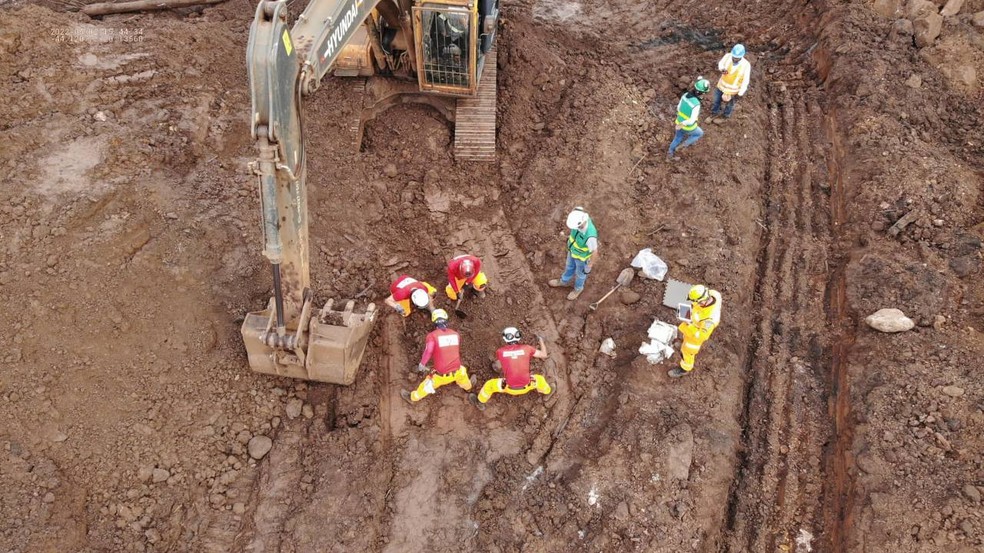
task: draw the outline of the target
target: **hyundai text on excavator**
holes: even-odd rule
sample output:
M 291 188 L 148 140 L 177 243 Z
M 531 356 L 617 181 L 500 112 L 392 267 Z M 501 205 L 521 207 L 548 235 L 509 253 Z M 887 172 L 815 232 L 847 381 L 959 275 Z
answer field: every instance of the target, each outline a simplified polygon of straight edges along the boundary
M 272 265 L 273 295 L 265 310 L 246 314 L 241 331 L 252 371 L 347 385 L 354 381 L 377 313 L 372 303 L 360 314 L 350 300 L 342 310 L 333 309 L 334 299 L 317 311 L 310 286 L 308 220 L 301 98 L 316 92 L 324 75 L 332 69 L 336 75 L 366 78 L 359 130 L 363 122 L 402 102 L 420 102 L 433 107 L 455 124 L 455 158 L 482 161 L 495 159 L 495 123 L 496 57 L 493 49 L 499 12 L 497 0 L 312 0 L 289 30 L 287 0 L 262 0 L 257 7 L 248 42 L 247 59 L 252 97 L 251 131 L 258 150 L 258 159 L 249 166 L 258 177 L 263 225 L 264 255 Z

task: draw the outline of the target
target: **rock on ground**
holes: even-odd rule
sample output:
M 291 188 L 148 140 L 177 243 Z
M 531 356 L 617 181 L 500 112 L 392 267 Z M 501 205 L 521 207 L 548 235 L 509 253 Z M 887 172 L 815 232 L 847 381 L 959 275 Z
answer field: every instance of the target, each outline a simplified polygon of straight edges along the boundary
M 253 459 L 260 460 L 272 449 L 272 441 L 269 437 L 261 435 L 253 437 L 248 444 L 248 453 Z
M 916 324 L 900 310 L 893 308 L 882 309 L 867 317 L 865 321 L 869 326 L 882 332 L 891 333 L 901 332 L 911 330 Z

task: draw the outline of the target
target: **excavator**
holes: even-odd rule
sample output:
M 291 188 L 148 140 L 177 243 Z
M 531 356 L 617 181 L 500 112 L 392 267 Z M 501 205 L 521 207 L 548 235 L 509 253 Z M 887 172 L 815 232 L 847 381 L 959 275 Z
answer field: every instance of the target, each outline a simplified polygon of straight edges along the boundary
M 363 100 L 358 135 L 364 122 L 403 102 L 426 103 L 455 124 L 454 149 L 458 160 L 491 161 L 495 154 L 495 119 L 496 59 L 494 46 L 499 12 L 498 0 L 312 0 L 288 29 L 288 0 L 261 0 L 256 10 L 247 45 L 247 60 L 252 99 L 251 133 L 259 155 L 249 166 L 258 179 L 263 226 L 263 253 L 272 267 L 273 294 L 264 310 L 248 313 L 240 329 L 252 371 L 344 385 L 353 384 L 377 314 L 374 303 L 357 313 L 354 300 L 337 310 L 331 299 L 318 311 L 310 285 L 306 166 L 301 99 L 315 93 L 326 73 L 362 79 Z

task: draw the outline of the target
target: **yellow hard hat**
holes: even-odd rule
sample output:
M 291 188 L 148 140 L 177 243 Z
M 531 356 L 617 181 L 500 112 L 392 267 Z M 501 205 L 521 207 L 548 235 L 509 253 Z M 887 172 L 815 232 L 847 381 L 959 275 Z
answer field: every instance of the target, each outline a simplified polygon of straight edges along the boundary
M 688 295 L 688 299 L 693 302 L 700 302 L 705 300 L 709 296 L 709 291 L 706 286 L 702 285 L 694 285 L 690 290 Z
M 431 318 L 433 323 L 437 323 L 440 321 L 447 321 L 449 317 L 446 311 L 442 309 L 436 309 L 431 313 Z

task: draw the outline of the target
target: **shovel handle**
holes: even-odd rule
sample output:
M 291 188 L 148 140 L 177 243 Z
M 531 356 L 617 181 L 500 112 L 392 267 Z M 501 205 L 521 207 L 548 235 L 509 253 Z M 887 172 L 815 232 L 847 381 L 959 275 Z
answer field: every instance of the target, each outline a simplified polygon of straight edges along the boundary
M 597 307 L 619 288 L 621 287 L 621 284 L 618 284 L 613 288 L 601 298 L 597 301 L 589 305 L 589 309 L 593 311 L 597 309 Z

